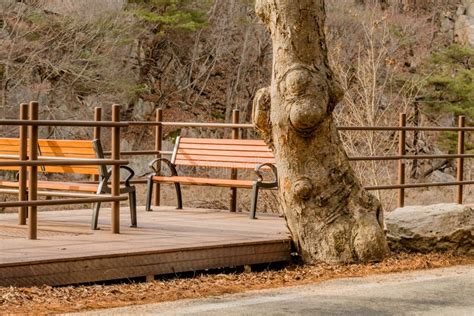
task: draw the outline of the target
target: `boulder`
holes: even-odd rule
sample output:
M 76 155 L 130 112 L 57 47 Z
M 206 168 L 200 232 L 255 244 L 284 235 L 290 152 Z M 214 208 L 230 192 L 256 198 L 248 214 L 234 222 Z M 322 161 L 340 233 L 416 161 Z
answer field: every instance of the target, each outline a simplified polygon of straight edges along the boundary
M 436 251 L 451 251 L 458 254 L 463 254 L 474 255 L 474 208 L 466 205 L 450 204 L 437 204 L 439 205 L 419 206 L 408 206 L 403 208 L 399 208 L 386 214 L 387 237 L 391 249 L 395 251 L 412 251 L 425 253 Z
M 454 31 L 455 41 L 463 45 L 468 45 L 474 48 L 474 18 L 466 15 L 462 15 L 455 21 Z
M 452 175 L 438 170 L 434 170 L 427 178 L 428 179 L 423 181 L 440 183 L 452 182 L 456 181 L 456 178 Z
M 474 3 L 472 3 L 468 5 L 466 9 L 466 13 L 465 14 L 470 17 L 474 17 Z

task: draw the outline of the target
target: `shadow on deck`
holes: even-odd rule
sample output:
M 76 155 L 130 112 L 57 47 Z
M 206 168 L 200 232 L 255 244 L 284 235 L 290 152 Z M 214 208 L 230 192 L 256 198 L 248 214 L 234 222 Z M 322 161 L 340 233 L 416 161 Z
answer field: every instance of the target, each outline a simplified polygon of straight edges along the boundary
M 86 210 L 40 212 L 38 216 L 38 240 L 29 240 L 25 239 L 27 227 L 17 225 L 17 214 L 0 214 L 0 286 L 62 285 L 140 277 L 151 277 L 164 274 L 285 261 L 290 260 L 290 240 L 284 219 L 271 215 L 260 215 L 259 220 L 250 220 L 246 213 L 230 213 L 226 211 L 195 209 L 176 210 L 172 207 L 161 207 L 152 212 L 145 212 L 143 208 L 139 209 L 139 228 L 129 228 L 128 209 L 122 208 L 121 224 L 121 235 L 113 235 L 110 231 L 110 210 L 102 209 L 99 224 L 102 230 L 90 231 L 91 212 Z

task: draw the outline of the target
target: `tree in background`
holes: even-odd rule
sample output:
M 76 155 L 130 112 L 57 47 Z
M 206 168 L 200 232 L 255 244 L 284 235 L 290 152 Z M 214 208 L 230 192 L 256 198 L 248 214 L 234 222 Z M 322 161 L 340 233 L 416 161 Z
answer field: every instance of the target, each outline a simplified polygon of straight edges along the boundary
M 474 116 L 474 49 L 464 46 L 455 44 L 432 54 L 426 65 L 426 71 L 428 75 L 424 89 L 424 95 L 421 101 L 428 106 L 430 111 L 437 113 L 446 113 L 452 116 L 454 125 L 458 116 L 463 115 L 467 117 L 467 124 L 473 124 L 472 119 Z M 445 132 L 442 136 L 440 143 L 447 150 L 454 151 L 456 147 L 457 137 L 456 133 Z M 468 142 L 465 150 L 472 150 L 474 145 Z
M 382 260 L 388 250 L 383 229 L 383 214 L 380 201 L 363 189 L 350 165 L 338 134 L 332 114 L 335 107 L 342 98 L 343 93 L 328 64 L 327 51 L 324 29 L 326 14 L 323 0 L 267 0 L 256 0 L 256 13 L 270 31 L 273 43 L 273 70 L 271 86 L 258 92 L 254 101 L 254 125 L 266 142 L 274 150 L 279 174 L 280 205 L 299 253 L 305 262 L 323 261 L 333 263 Z
M 431 74 L 427 79 L 425 95 L 423 99 L 424 103 L 430 106 L 433 111 L 440 112 L 451 113 L 457 116 L 462 115 L 470 117 L 474 117 L 474 49 L 468 47 L 455 44 L 432 55 L 427 65 L 427 71 Z

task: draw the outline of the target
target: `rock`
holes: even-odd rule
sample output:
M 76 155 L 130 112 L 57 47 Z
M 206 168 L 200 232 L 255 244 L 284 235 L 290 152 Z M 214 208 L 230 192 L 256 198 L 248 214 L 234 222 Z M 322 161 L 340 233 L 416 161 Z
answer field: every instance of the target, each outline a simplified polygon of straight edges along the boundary
M 427 182 L 437 182 L 443 183 L 456 181 L 456 178 L 453 176 L 444 172 L 437 170 L 436 170 L 430 174 L 427 178 Z
M 122 10 L 126 4 L 127 0 L 99 0 L 101 1 L 93 0 L 37 0 L 29 2 L 34 3 L 37 7 L 49 12 L 62 15 L 80 14 L 81 15 L 98 15 L 109 12 L 118 11 Z
M 467 7 L 468 6 L 472 3 L 474 3 L 474 0 L 462 0 L 461 2 L 464 7 Z
M 399 208 L 391 212 L 386 214 L 387 236 L 390 248 L 395 251 L 413 251 L 426 253 L 436 251 L 452 251 L 458 254 L 463 254 L 474 255 L 474 208 L 466 205 L 450 204 L 437 204 L 439 205 L 419 206 L 408 206 L 403 208 Z
M 456 21 L 454 27 L 454 33 L 455 41 L 463 45 L 468 45 L 474 48 L 474 18 L 466 15 L 461 15 Z
M 443 33 L 449 33 L 451 37 L 452 36 L 453 36 L 454 23 L 450 18 L 444 17 L 445 18 L 441 19 L 440 31 Z
M 467 6 L 465 15 L 466 15 L 470 17 L 474 17 L 474 3 L 472 3 L 468 6 Z
M 456 16 L 459 16 L 464 15 L 465 11 L 465 7 L 463 6 L 458 6 L 456 13 Z

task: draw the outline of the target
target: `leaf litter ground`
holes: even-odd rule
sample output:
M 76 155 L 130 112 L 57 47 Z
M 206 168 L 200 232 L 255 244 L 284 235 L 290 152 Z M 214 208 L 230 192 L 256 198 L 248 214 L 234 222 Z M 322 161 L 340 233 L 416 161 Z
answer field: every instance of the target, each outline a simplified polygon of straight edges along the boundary
M 281 269 L 256 272 L 228 273 L 211 274 L 205 273 L 192 277 L 185 278 L 179 277 L 152 281 L 106 285 L 89 285 L 58 287 L 45 286 L 24 288 L 8 287 L 0 287 L 0 314 L 30 313 L 43 314 L 84 311 L 96 309 L 109 308 L 193 298 L 199 298 L 262 289 L 301 285 L 320 282 L 332 279 L 352 277 L 361 277 L 369 275 L 428 269 L 459 265 L 474 264 L 474 256 L 458 256 L 451 254 L 409 254 L 403 253 L 392 255 L 381 263 L 361 264 L 356 264 L 333 266 L 321 263 L 312 265 L 289 265 Z

